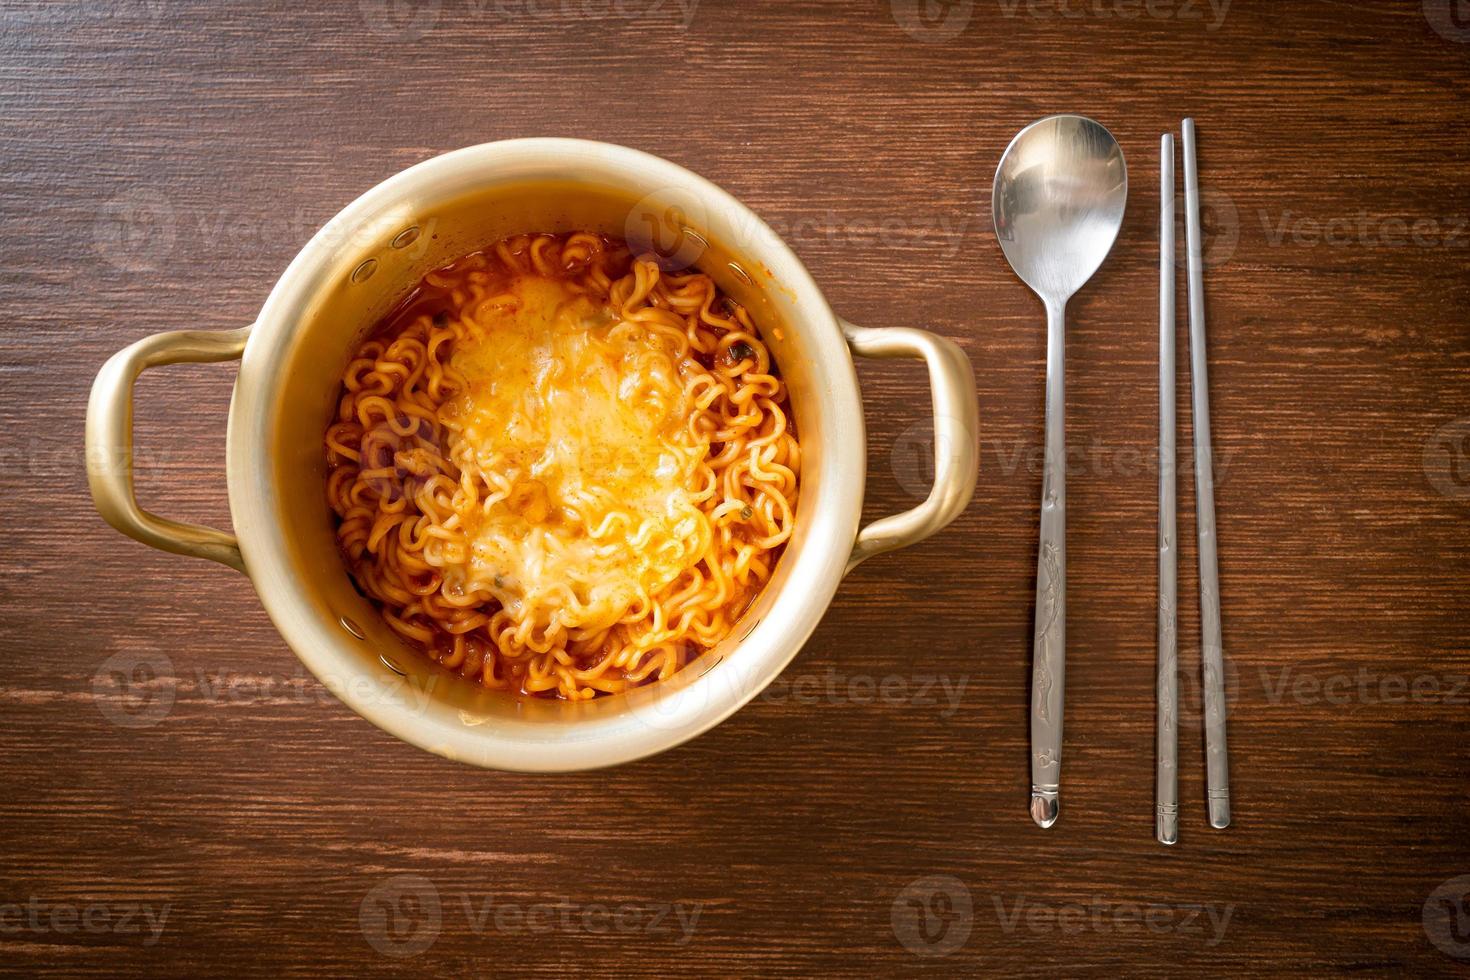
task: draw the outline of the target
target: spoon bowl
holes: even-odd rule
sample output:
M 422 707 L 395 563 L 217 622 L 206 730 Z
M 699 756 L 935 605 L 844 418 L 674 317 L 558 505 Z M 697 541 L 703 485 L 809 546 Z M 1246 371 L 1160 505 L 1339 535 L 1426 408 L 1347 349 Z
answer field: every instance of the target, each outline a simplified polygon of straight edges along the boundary
M 1099 123 L 1081 116 L 1063 115 L 1045 118 L 1021 130 L 1005 152 L 994 181 L 993 200 L 996 233 L 1002 249 L 1016 274 L 1044 300 L 1064 302 L 1094 275 L 1111 248 L 1121 227 L 1127 196 L 1127 175 L 1123 152 L 1111 133 Z

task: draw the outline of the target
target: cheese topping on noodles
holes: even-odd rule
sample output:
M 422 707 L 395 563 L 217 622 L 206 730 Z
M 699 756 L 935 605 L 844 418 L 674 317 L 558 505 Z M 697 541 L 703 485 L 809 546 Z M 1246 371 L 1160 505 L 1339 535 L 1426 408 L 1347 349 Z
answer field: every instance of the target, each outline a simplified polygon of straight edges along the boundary
M 466 388 L 440 412 L 449 433 L 450 454 L 462 470 L 483 477 L 492 492 L 461 513 L 467 546 L 462 565 L 447 570 L 464 589 L 487 592 L 540 635 L 562 628 L 606 629 L 639 607 L 697 560 L 710 536 L 709 521 L 697 505 L 714 491 L 701 473 L 713 426 L 704 423 L 685 388 L 685 378 L 703 369 L 668 340 L 633 321 L 622 321 L 606 306 L 574 291 L 566 281 L 524 274 L 481 302 L 450 362 L 463 376 Z
M 344 372 L 337 416 L 325 433 L 328 501 L 338 517 L 337 536 L 352 576 L 397 634 L 447 668 L 484 685 L 524 696 L 587 699 L 667 678 L 725 638 L 771 577 L 794 526 L 801 453 L 789 420 L 786 389 L 748 311 L 722 294 L 711 278 L 696 271 L 669 273 L 614 238 L 580 233 L 514 235 L 431 273 L 354 353 Z

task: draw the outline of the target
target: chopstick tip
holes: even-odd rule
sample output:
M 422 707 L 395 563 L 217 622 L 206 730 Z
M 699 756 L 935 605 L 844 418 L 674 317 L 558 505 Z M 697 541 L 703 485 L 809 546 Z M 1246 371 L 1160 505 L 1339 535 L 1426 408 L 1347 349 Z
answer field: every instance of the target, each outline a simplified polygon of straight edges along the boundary
M 1156 804 L 1156 840 L 1165 845 L 1174 845 L 1178 839 L 1178 804 Z

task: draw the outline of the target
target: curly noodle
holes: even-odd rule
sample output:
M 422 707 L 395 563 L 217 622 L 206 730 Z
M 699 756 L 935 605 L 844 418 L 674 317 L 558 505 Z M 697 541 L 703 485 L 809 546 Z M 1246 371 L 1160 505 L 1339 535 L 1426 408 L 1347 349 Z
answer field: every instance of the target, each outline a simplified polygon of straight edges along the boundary
M 581 232 L 514 236 L 434 272 L 353 356 L 344 373 L 338 414 L 325 433 L 328 499 L 338 518 L 337 536 L 354 580 L 399 635 L 447 668 L 484 685 L 525 695 L 585 699 L 666 678 L 724 638 L 770 578 L 792 530 L 801 461 L 783 382 L 749 314 L 699 272 L 672 274 L 613 239 Z M 538 367 L 497 362 L 494 343 L 515 341 L 554 351 L 575 351 L 601 374 L 568 378 L 564 363 Z M 617 400 L 607 418 L 569 419 L 551 410 L 514 416 L 488 411 L 539 391 L 562 404 L 588 405 L 597 392 Z M 629 448 L 592 442 L 597 459 L 553 461 L 566 431 L 636 423 Z M 562 297 L 560 325 L 524 326 L 538 288 Z M 655 459 L 665 493 L 647 494 L 646 459 Z

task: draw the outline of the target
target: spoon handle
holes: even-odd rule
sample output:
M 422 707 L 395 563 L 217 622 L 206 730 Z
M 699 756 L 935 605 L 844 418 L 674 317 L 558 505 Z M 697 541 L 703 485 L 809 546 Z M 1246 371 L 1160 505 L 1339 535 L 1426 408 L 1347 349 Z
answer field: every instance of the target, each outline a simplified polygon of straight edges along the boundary
M 1035 611 L 1031 724 L 1031 818 L 1044 829 L 1055 823 L 1059 812 L 1059 779 L 1062 737 L 1065 649 L 1065 596 L 1066 590 L 1065 493 L 1064 303 L 1048 301 L 1048 315 L 1044 466 Z

